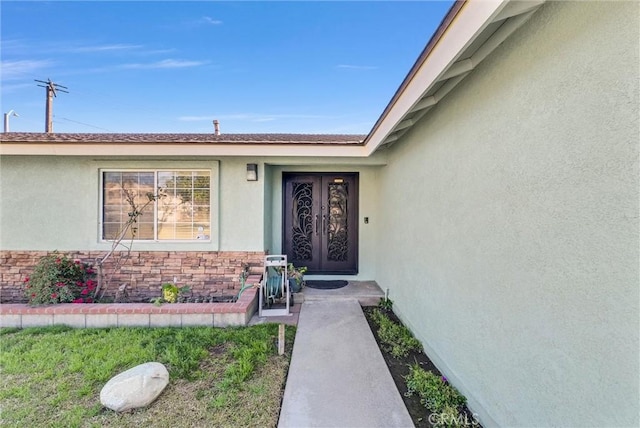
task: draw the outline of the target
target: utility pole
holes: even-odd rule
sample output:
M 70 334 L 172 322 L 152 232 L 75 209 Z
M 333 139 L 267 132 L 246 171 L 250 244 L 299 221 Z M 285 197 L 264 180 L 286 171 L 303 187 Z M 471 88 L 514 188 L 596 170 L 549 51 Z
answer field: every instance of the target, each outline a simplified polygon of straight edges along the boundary
M 52 119 L 53 113 L 53 97 L 57 97 L 57 92 L 68 93 L 67 87 L 57 84 L 48 79 L 48 81 L 34 80 L 44 85 L 37 85 L 37 86 L 46 88 L 46 101 L 45 124 L 45 133 L 53 133 L 53 123 Z

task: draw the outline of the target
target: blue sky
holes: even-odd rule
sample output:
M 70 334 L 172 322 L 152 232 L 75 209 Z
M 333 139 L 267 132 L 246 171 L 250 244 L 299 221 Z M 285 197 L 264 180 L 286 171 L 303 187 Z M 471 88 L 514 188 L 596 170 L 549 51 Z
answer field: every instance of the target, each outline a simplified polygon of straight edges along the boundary
M 116 132 L 211 133 L 213 119 L 219 119 L 222 133 L 368 133 L 430 38 L 451 5 L 452 1 L 376 2 L 269 2 L 75 1 L 69 2 L 1 1 L 1 106 L 4 114 L 13 108 L 20 116 L 11 118 L 10 129 L 16 132 L 44 132 L 45 92 L 33 79 L 53 81 L 69 88 L 69 94 L 59 93 L 54 102 L 54 132 Z

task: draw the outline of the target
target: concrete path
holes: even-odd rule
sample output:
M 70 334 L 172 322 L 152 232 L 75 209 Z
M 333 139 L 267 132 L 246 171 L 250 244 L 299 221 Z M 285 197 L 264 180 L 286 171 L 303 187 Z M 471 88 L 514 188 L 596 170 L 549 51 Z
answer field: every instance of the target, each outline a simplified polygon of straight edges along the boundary
M 301 309 L 293 352 L 278 426 L 282 428 L 325 427 L 412 427 L 413 423 L 384 361 L 357 300 L 353 299 L 305 301 Z

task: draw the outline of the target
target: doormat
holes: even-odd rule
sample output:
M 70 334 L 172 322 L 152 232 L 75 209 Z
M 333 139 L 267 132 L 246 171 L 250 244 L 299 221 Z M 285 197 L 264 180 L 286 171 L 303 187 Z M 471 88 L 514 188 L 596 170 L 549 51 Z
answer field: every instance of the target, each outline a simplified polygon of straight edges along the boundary
M 344 287 L 348 285 L 348 281 L 344 280 L 307 280 L 305 282 L 306 286 L 311 288 L 318 289 L 336 289 Z

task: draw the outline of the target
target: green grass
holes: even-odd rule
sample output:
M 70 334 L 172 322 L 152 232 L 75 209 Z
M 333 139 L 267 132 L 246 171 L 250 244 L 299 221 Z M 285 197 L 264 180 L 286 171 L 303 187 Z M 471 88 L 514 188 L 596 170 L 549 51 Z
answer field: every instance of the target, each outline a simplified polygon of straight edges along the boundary
M 275 345 L 278 327 L 275 323 L 250 327 L 222 329 L 202 328 L 168 328 L 146 329 L 141 328 L 73 329 L 62 327 L 0 330 L 0 426 L 96 427 L 109 426 L 128 427 L 153 426 L 180 427 L 205 426 L 276 426 L 295 330 L 287 326 L 287 354 L 278 357 Z M 100 390 L 110 378 L 122 371 L 148 361 L 158 361 L 166 365 L 170 374 L 170 383 L 158 399 L 146 408 L 119 414 L 103 408 L 99 400 Z

